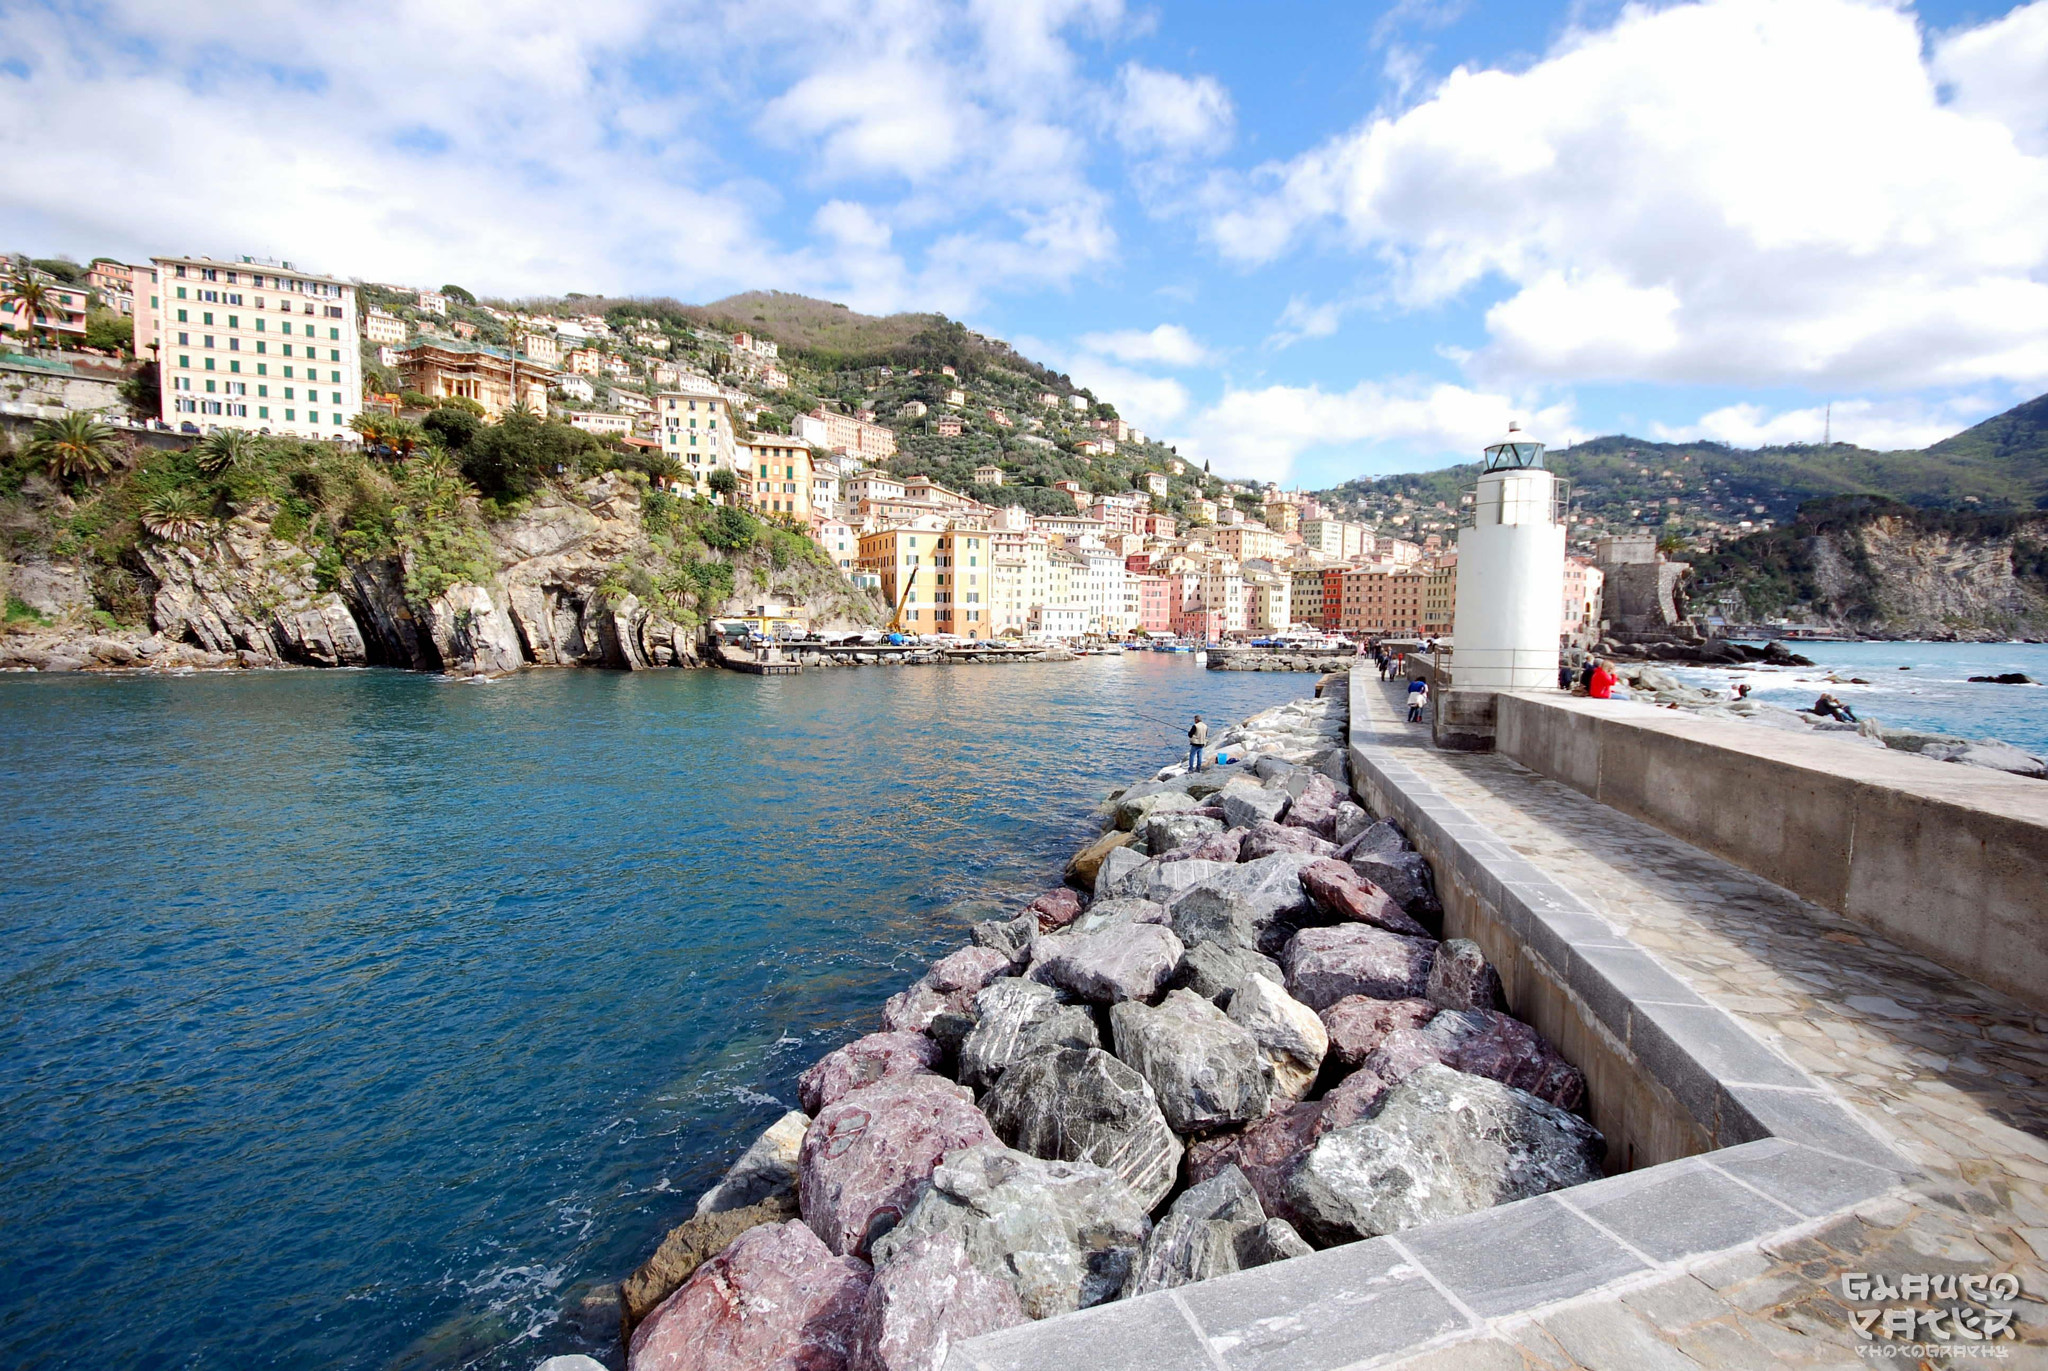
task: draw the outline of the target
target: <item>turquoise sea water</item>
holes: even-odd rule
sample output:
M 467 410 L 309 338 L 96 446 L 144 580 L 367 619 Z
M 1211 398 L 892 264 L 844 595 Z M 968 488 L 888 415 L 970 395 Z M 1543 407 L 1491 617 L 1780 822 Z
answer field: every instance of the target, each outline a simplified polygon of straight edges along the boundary
M 1817 663 L 1813 668 L 1668 668 L 1690 684 L 1723 687 L 1736 680 L 1749 682 L 1756 697 L 1789 708 L 1809 708 L 1821 693 L 1833 693 L 1860 716 L 1872 717 L 1889 726 L 1915 728 L 1974 739 L 1997 739 L 2040 755 L 2048 755 L 2048 685 L 1972 684 L 1967 678 L 2018 672 L 2048 683 L 2048 644 L 1828 643 L 1791 643 L 1786 646 Z
M 616 1327 L 582 1298 L 630 1271 L 747 1139 L 794 1101 L 794 1077 L 824 1050 L 874 1025 L 882 1000 L 964 936 L 963 896 L 1032 893 L 1053 881 L 1104 790 L 1179 756 L 1188 713 L 1230 720 L 1312 690 L 1313 676 L 1204 672 L 1186 657 L 1149 655 L 1061 664 L 823 672 L 766 680 L 719 673 L 539 672 L 484 686 L 371 670 L 158 678 L 0 678 L 0 782 L 5 788 L 0 978 L 0 1365 L 111 1368 L 524 1368 L 558 1350 L 612 1351 Z

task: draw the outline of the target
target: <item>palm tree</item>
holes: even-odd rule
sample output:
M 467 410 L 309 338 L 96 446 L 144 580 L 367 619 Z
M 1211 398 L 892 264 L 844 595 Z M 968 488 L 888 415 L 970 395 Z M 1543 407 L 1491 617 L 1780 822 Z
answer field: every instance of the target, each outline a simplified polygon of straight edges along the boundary
M 260 442 L 252 432 L 239 429 L 216 429 L 198 448 L 198 464 L 207 474 L 217 475 L 249 465 L 261 450 Z
M 24 264 L 15 267 L 5 280 L 4 291 L 0 291 L 0 302 L 14 306 L 17 318 L 27 329 L 31 345 L 35 342 L 37 331 L 46 327 L 46 321 L 57 314 L 55 303 L 55 288 L 49 283 L 38 278 L 31 268 Z
M 158 539 L 169 542 L 182 542 L 196 537 L 207 531 L 211 524 L 208 507 L 190 487 L 179 487 L 157 492 L 145 502 L 140 512 L 140 520 L 145 530 Z
M 53 478 L 62 481 L 85 480 L 111 472 L 116 464 L 118 439 L 116 433 L 94 413 L 72 412 L 54 420 L 42 420 L 36 426 L 25 454 L 33 461 L 43 463 Z
M 382 414 L 366 410 L 352 417 L 348 425 L 362 437 L 365 448 L 373 452 L 389 447 L 388 428 L 390 420 Z
M 414 421 L 402 419 L 385 419 L 384 424 L 384 441 L 391 447 L 398 458 L 402 460 L 410 457 L 418 446 L 425 441 L 425 432 L 421 425 Z

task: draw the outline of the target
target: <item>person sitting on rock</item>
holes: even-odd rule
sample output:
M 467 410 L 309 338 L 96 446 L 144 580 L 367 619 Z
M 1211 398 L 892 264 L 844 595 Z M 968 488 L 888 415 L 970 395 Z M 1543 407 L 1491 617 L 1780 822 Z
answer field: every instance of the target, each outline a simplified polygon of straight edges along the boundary
M 1822 694 L 1811 709 L 1812 713 L 1846 723 L 1855 724 L 1860 722 L 1853 711 L 1830 694 Z
M 1746 681 L 1733 686 L 1730 697 L 1731 702 L 1744 700 L 1748 698 L 1751 692 L 1751 687 Z
M 1609 668 L 1605 660 L 1595 659 L 1591 666 L 1591 674 L 1587 684 L 1587 692 L 1589 697 L 1597 699 L 1610 699 L 1618 678 Z

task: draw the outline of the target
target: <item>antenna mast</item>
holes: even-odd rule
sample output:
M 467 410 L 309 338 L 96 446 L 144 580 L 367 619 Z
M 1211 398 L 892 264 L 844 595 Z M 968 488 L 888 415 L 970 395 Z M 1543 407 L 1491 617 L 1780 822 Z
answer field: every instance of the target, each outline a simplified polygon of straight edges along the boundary
M 1824 446 L 1831 446 L 1831 402 L 1827 403 L 1824 420 Z

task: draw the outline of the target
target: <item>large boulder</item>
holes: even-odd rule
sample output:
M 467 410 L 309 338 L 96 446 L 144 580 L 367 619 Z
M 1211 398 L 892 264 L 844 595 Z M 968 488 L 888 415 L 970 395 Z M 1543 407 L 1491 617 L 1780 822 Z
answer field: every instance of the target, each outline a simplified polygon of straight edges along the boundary
M 1326 1029 L 1314 1010 L 1289 996 L 1277 980 L 1254 974 L 1238 989 L 1228 1006 L 1228 1017 L 1251 1033 L 1271 1069 L 1273 1101 L 1288 1104 L 1306 1097 L 1316 1081 L 1329 1044 Z
M 1129 923 L 1148 923 L 1170 926 L 1170 917 L 1165 906 L 1154 901 L 1133 897 L 1099 898 L 1070 927 L 1069 932 L 1075 935 L 1093 933 L 1107 928 Z
M 941 1012 L 963 1010 L 990 980 L 1010 969 L 1010 958 L 995 949 L 979 945 L 960 948 L 934 964 L 920 980 L 885 1003 L 883 1018 L 885 1030 L 923 1032 Z
M 1342 998 L 1324 1008 L 1319 1015 L 1328 1035 L 1330 1053 L 1347 1069 L 1355 1069 L 1364 1063 L 1390 1035 L 1399 1030 L 1419 1028 L 1436 1016 L 1440 1008 L 1428 1000 L 1417 998 L 1390 1000 L 1355 995 Z
M 1480 1010 L 1462 1011 L 1444 1010 L 1418 1029 L 1397 1031 L 1387 1036 L 1363 1064 L 1390 1082 L 1400 1081 L 1424 1064 L 1437 1063 L 1525 1090 L 1559 1107 L 1574 1110 L 1585 1100 L 1585 1077 L 1533 1028 L 1501 1012 Z
M 890 1076 L 852 1092 L 820 1111 L 807 1131 L 800 1158 L 803 1218 L 833 1252 L 864 1257 L 874 1239 L 898 1221 L 945 1152 L 995 1139 L 969 1090 L 934 1074 Z
M 1310 1252 L 1310 1248 L 1284 1220 L 1268 1220 L 1256 1191 L 1238 1168 L 1231 1166 L 1184 1192 L 1155 1226 L 1123 1291 L 1126 1298 L 1199 1281 Z
M 1205 885 L 1188 890 L 1170 905 L 1169 917 L 1174 933 L 1188 949 L 1208 942 L 1227 948 L 1256 948 L 1262 926 L 1260 909 L 1242 895 Z
M 798 1216 L 794 1193 L 777 1196 L 750 1206 L 697 1214 L 668 1232 L 654 1254 L 620 1285 L 621 1335 L 628 1343 L 637 1326 L 691 1277 L 702 1264 L 726 1249 L 740 1235 L 763 1225 L 780 1224 Z
M 1114 818 L 1117 829 L 1133 832 L 1151 816 L 1183 811 L 1197 807 L 1198 801 L 1183 790 L 1165 790 L 1144 794 L 1133 794 L 1134 788 L 1114 803 Z
M 1043 1159 L 1084 1162 L 1107 1169 L 1125 1183 L 1148 1211 L 1171 1191 L 1182 1155 L 1182 1145 L 1169 1126 L 1154 1090 L 1140 1073 L 1107 1052 L 1091 1047 L 1041 1051 L 1013 1062 L 983 1100 L 983 1110 L 999 1137 L 1011 1146 Z
M 1157 857 L 1196 844 L 1226 831 L 1223 821 L 1199 815 L 1183 813 L 1159 814 L 1150 814 L 1139 830 L 1140 840 L 1151 855 Z
M 1026 1322 L 1028 1317 L 1011 1283 L 976 1266 L 956 1234 L 936 1231 L 907 1242 L 874 1274 L 856 1330 L 851 1371 L 941 1371 L 953 1343 Z
M 1280 959 L 1287 976 L 1287 987 L 1295 997 L 1318 1011 L 1351 994 L 1384 999 L 1421 998 L 1438 945 L 1429 939 L 1404 936 L 1367 925 L 1350 925 L 1303 929 L 1292 938 Z
M 876 1262 L 885 1267 L 923 1237 L 943 1234 L 957 1238 L 975 1267 L 1009 1283 L 1029 1318 L 1039 1319 L 1102 1303 L 1118 1295 L 1151 1227 L 1145 1204 L 1116 1176 L 1096 1165 L 1046 1160 L 991 1143 L 949 1154 L 906 1219 L 876 1245 Z
M 1333 845 L 1308 828 L 1292 825 L 1291 819 L 1287 825 L 1261 820 L 1245 828 L 1239 860 L 1252 861 L 1281 852 L 1289 852 L 1321 857 L 1334 852 Z
M 1350 861 L 1360 858 L 1378 858 L 1391 856 L 1414 851 L 1399 828 L 1392 820 L 1380 820 L 1369 824 L 1339 848 L 1335 856 L 1340 860 Z
M 826 1055 L 804 1072 L 798 1082 L 799 1101 L 804 1111 L 813 1115 L 850 1091 L 871 1084 L 887 1076 L 935 1069 L 941 1054 L 940 1046 L 924 1033 L 898 1031 L 871 1034 L 847 1044 Z
M 1111 1030 L 1117 1057 L 1146 1077 L 1170 1126 L 1180 1134 L 1203 1133 L 1256 1119 L 1266 1114 L 1272 1091 L 1272 1073 L 1257 1039 L 1208 1000 L 1186 989 L 1170 993 L 1157 1009 L 1135 1001 L 1120 1002 L 1111 1009 Z
M 1082 849 L 1070 860 L 1065 873 L 1067 880 L 1077 886 L 1092 890 L 1102 861 L 1109 852 L 1132 841 L 1134 836 L 1131 832 L 1120 829 L 1111 829 Z
M 1320 859 L 1308 854 L 1283 852 L 1207 873 L 1198 885 L 1218 893 L 1238 896 L 1252 906 L 1252 919 L 1261 952 L 1276 953 L 1292 935 L 1298 923 L 1313 914 L 1313 908 L 1300 879 L 1300 871 Z M 1178 898 L 1189 898 L 1184 894 L 1167 900 L 1170 909 Z
M 788 1222 L 751 1229 L 703 1265 L 634 1331 L 629 1350 L 628 1371 L 847 1371 L 856 1329 L 871 1274 L 863 1262 L 831 1253 L 804 1224 Z
M 1320 1137 L 1324 1104 L 1317 1100 L 1280 1107 L 1239 1131 L 1191 1141 L 1188 1148 L 1185 1172 L 1190 1186 L 1198 1185 L 1230 1169 L 1239 1169 L 1258 1194 L 1267 1215 L 1293 1219 L 1288 1187 L 1294 1171 Z
M 1169 903 L 1179 894 L 1235 868 L 1225 864 L 1193 860 L 1172 861 L 1152 859 L 1118 877 L 1115 883 L 1103 889 L 1105 895 L 1118 898 L 1141 898 L 1164 904 Z
M 1227 1007 L 1233 994 L 1251 976 L 1262 975 L 1279 984 L 1284 981 L 1284 974 L 1275 962 L 1249 947 L 1232 946 L 1217 942 L 1201 942 L 1189 947 L 1169 984 L 1170 989 L 1189 989 L 1221 1007 Z
M 738 1209 L 781 1197 L 794 1198 L 798 1186 L 800 1145 L 811 1120 L 801 1111 L 789 1111 L 755 1138 L 717 1184 L 700 1196 L 694 1212 L 699 1215 Z
M 976 1023 L 959 1048 L 959 1076 L 962 1083 L 981 1091 L 994 1084 L 1011 1064 L 1040 1050 L 1099 1047 L 1099 1033 L 1093 1014 L 1085 1007 L 1062 1003 L 1053 988 L 1027 979 L 1005 977 L 992 983 L 975 997 Z
M 1334 1243 L 1394 1232 L 1597 1179 L 1605 1145 L 1601 1135 L 1584 1120 L 1529 1093 L 1431 1063 L 1393 1087 L 1373 1117 L 1327 1133 L 1293 1173 L 1289 1194 L 1294 1210 L 1317 1240 Z
M 1352 866 L 1332 859 L 1324 859 L 1303 868 L 1299 876 L 1304 889 L 1317 907 L 1330 916 L 1351 922 L 1368 924 L 1407 936 L 1428 937 L 1428 930 L 1408 915 L 1390 894 L 1358 874 Z
M 1372 825 L 1371 816 L 1360 806 L 1350 800 L 1340 800 L 1333 810 L 1326 826 L 1319 830 L 1341 849 L 1350 844 Z
M 1139 839 L 1128 845 L 1116 848 L 1106 854 L 1098 869 L 1092 890 L 1099 899 L 1114 891 L 1119 881 L 1136 869 L 1146 864 L 1151 848 L 1144 846 L 1142 834 Z
M 1033 945 L 1039 934 L 1038 915 L 1028 910 L 1011 919 L 983 921 L 972 926 L 971 936 L 976 945 L 993 949 L 1007 957 L 1009 971 L 1028 966 Z
M 1441 915 L 1441 906 L 1434 892 L 1433 877 L 1426 859 L 1416 852 L 1406 851 L 1385 856 L 1353 855 L 1348 863 L 1357 874 L 1389 894 L 1412 917 L 1425 920 Z
M 1028 906 L 1026 912 L 1036 916 L 1040 933 L 1051 933 L 1072 923 L 1082 913 L 1082 901 L 1077 892 L 1063 885 L 1048 891 L 1041 895 Z M 1092 890 L 1094 873 L 1091 869 L 1088 884 Z
M 1224 786 L 1214 797 L 1214 803 L 1224 811 L 1226 825 L 1231 828 L 1250 827 L 1262 820 L 1278 822 L 1287 810 L 1290 798 L 1284 790 L 1270 788 L 1248 780 L 1235 780 Z
M 1439 1007 L 1454 1010 L 1498 1010 L 1505 1001 L 1500 979 L 1476 942 L 1466 939 L 1454 939 L 1443 942 L 1433 963 L 1425 996 Z
M 1186 846 L 1176 848 L 1159 856 L 1157 860 L 1168 863 L 1186 860 L 1202 860 L 1227 865 L 1234 864 L 1239 860 L 1243 840 L 1247 831 L 1242 829 L 1225 829 Z
M 1169 928 L 1149 923 L 1127 923 L 1086 934 L 1069 934 L 1041 939 L 1035 947 L 1030 977 L 1096 1003 L 1114 1003 L 1129 999 L 1148 1000 L 1154 997 L 1174 971 L 1185 949 Z
M 1314 831 L 1326 839 L 1342 797 L 1335 783 L 1318 772 L 1305 770 L 1299 773 L 1304 779 L 1298 791 L 1294 791 L 1286 821 L 1290 825 Z

